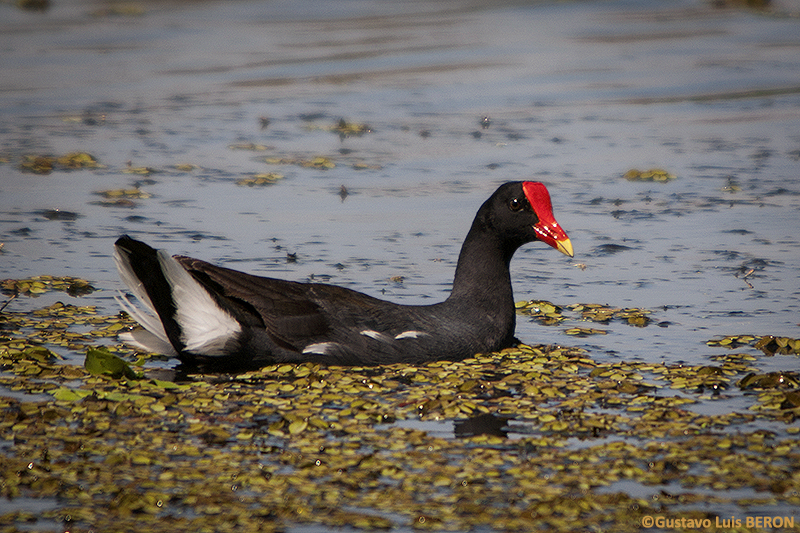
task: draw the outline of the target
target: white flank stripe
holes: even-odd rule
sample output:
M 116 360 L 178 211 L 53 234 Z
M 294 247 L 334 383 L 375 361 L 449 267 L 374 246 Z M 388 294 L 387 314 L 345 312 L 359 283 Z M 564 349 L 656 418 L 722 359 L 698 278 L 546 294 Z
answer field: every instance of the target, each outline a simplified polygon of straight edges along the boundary
M 321 343 L 317 343 L 309 345 L 304 348 L 302 353 L 306 354 L 311 353 L 322 355 L 326 355 L 328 352 L 328 350 L 336 345 L 336 343 L 330 342 L 325 342 Z
M 411 331 L 406 331 L 399 334 L 394 337 L 395 340 L 410 338 L 417 338 L 429 335 L 428 333 L 414 330 L 409 330 Z
M 158 250 L 158 259 L 165 276 L 172 288 L 172 298 L 176 308 L 175 319 L 180 327 L 182 335 L 181 339 L 188 352 L 208 356 L 225 355 L 225 347 L 241 333 L 241 326 L 229 313 L 221 308 L 201 285 L 173 258 L 166 251 Z
M 360 331 L 360 335 L 366 336 L 372 338 L 376 340 L 384 341 L 388 340 L 388 337 L 382 333 L 372 330 L 364 330 Z

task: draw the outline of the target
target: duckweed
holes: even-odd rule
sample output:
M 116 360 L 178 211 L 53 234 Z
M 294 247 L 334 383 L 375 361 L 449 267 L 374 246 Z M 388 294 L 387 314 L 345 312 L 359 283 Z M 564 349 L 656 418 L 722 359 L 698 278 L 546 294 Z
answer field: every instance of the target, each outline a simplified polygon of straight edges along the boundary
M 570 306 L 573 311 L 580 312 L 583 319 L 598 322 L 607 322 L 613 319 L 622 319 L 626 320 L 628 324 L 636 326 L 644 326 L 648 324 L 649 320 L 647 315 L 652 312 L 648 310 L 635 308 L 615 308 L 604 305 L 596 304 L 575 304 Z
M 372 133 L 372 128 L 366 124 L 351 122 L 341 118 L 338 122 L 332 125 L 319 126 L 311 123 L 305 127 L 310 130 L 317 130 L 330 131 L 339 135 L 342 139 L 354 136 L 359 137 L 367 133 Z
M 335 132 L 344 137 L 355 136 L 360 136 L 373 131 L 367 124 L 348 122 L 343 118 L 331 129 Z
M 800 355 L 800 339 L 794 339 L 786 337 L 779 337 L 771 335 L 761 337 L 754 346 L 768 355 L 773 355 L 777 354 L 788 355 L 792 354 L 796 355 Z
M 72 296 L 79 296 L 88 294 L 94 291 L 94 288 L 88 281 L 69 276 L 59 276 L 42 275 L 24 279 L 10 279 L 0 280 L 0 290 L 6 294 L 15 295 L 23 294 L 30 296 L 36 296 L 52 290 L 62 291 Z
M 607 330 L 604 330 L 592 328 L 585 328 L 573 327 L 575 328 L 570 328 L 564 331 L 567 335 L 576 336 L 581 336 L 579 337 L 594 335 L 604 335 L 608 333 Z
M 754 388 L 765 389 L 788 388 L 794 389 L 800 387 L 796 374 L 785 372 L 773 372 L 764 374 L 749 373 L 736 384 L 743 389 L 750 389 Z
M 310 159 L 288 157 L 268 157 L 263 160 L 268 164 L 295 165 L 307 168 L 313 168 L 321 170 L 328 170 L 336 167 L 335 163 L 327 157 L 317 156 Z
M 116 343 L 116 335 L 132 326 L 126 315 L 99 316 L 93 308 L 58 304 L 27 313 L 1 313 L 0 392 L 0 420 L 1 447 L 0 496 L 7 498 L 46 498 L 52 508 L 35 514 L 16 510 L 0 517 L 14 531 L 48 526 L 39 520 L 54 521 L 73 531 L 112 530 L 282 531 L 293 525 L 347 526 L 367 531 L 392 529 L 513 531 L 560 530 L 639 531 L 643 516 L 706 517 L 708 505 L 759 509 L 770 505 L 800 506 L 800 477 L 789 474 L 800 469 L 800 443 L 797 439 L 800 397 L 794 372 L 759 373 L 754 355 L 724 353 L 699 366 L 632 361 L 598 362 L 584 349 L 526 345 L 457 362 L 444 361 L 416 366 L 391 365 L 375 368 L 277 364 L 238 374 L 175 374 L 170 380 L 146 363 L 150 357 Z M 60 350 L 86 354 L 86 368 L 61 359 Z M 713 414 L 700 414 L 692 409 L 701 400 L 717 402 Z M 736 396 L 747 408 L 727 408 L 720 399 Z M 642 488 L 631 495 L 618 482 L 628 482 Z M 601 307 L 560 308 L 578 314 Z M 554 313 L 559 309 L 538 305 L 539 311 Z M 617 311 L 600 315 L 622 319 Z
M 97 160 L 90 154 L 83 152 L 73 152 L 57 158 L 57 163 L 62 166 L 69 169 L 88 168 L 95 168 L 99 167 Z
M 626 172 L 622 177 L 629 181 L 649 181 L 664 182 L 672 180 L 676 178 L 676 176 L 662 169 L 654 168 L 645 171 L 641 171 L 637 169 L 632 169 Z
M 573 319 L 572 315 L 564 314 L 564 308 L 579 314 L 579 320 L 588 321 L 606 323 L 615 319 L 625 320 L 629 325 L 643 327 L 649 324 L 651 311 L 637 308 L 616 308 L 600 304 L 573 304 L 566 306 L 560 306 L 548 301 L 530 300 L 532 301 L 520 301 L 515 304 L 518 314 L 531 316 L 541 323 L 547 325 L 559 324 L 563 321 Z M 585 328 L 570 328 L 566 333 L 572 335 L 605 334 L 604 330 Z
M 128 165 L 122 169 L 122 172 L 126 174 L 131 174 L 144 176 L 148 176 L 159 171 L 151 167 L 143 166 L 138 166 Z
M 19 166 L 20 170 L 27 172 L 38 174 L 48 174 L 54 170 L 72 170 L 88 168 L 100 168 L 102 167 L 92 155 L 84 152 L 74 152 L 59 156 L 35 155 L 30 154 L 23 156 Z
M 758 338 L 752 335 L 734 335 L 732 336 L 726 336 L 720 339 L 713 339 L 706 342 L 707 346 L 717 346 L 729 348 L 737 348 L 741 346 L 751 346 Z
M 341 159 L 354 170 L 364 171 L 367 170 L 379 170 L 383 167 L 380 164 L 367 162 L 353 156 L 348 157 L 344 156 L 337 157 L 335 162 L 331 157 L 323 156 L 304 157 L 298 156 L 294 157 L 278 156 L 271 156 L 263 159 L 264 162 L 271 165 L 295 165 L 304 168 L 310 168 L 320 170 L 329 170 L 336 167 Z
M 234 150 L 257 151 L 265 151 L 271 149 L 271 147 L 264 145 L 252 143 L 239 143 L 235 144 L 229 145 L 229 149 Z
M 147 199 L 153 196 L 136 188 L 130 189 L 119 189 L 99 191 L 95 194 L 102 196 L 103 199 L 97 202 L 93 202 L 94 204 L 109 207 L 117 207 L 132 208 L 137 206 L 136 200 Z
M 241 186 L 250 186 L 248 187 L 272 185 L 285 177 L 279 173 L 274 173 L 261 173 L 253 175 L 252 177 L 239 179 L 236 183 Z
M 107 199 L 117 199 L 121 198 L 134 199 L 147 199 L 153 196 L 137 188 L 133 188 L 129 189 L 118 189 L 98 191 L 97 194 Z
M 737 348 L 743 346 L 753 346 L 770 356 L 778 354 L 781 355 L 800 355 L 800 339 L 770 335 L 761 336 L 747 335 L 733 335 L 707 341 L 708 346 L 717 346 L 729 348 Z
M 528 315 L 536 319 L 541 323 L 548 325 L 556 324 L 568 318 L 562 315 L 563 308 L 548 301 L 534 300 L 528 301 L 520 301 L 515 304 L 518 314 Z
M 189 163 L 181 163 L 173 166 L 174 169 L 181 172 L 191 172 L 202 168 L 197 165 Z

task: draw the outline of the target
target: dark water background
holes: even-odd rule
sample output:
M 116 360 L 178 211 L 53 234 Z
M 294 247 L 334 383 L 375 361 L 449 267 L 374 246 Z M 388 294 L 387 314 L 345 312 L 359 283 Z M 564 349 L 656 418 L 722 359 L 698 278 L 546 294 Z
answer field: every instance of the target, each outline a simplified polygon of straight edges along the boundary
M 0 5 L 0 157 L 0 269 L 3 279 L 45 274 L 85 277 L 100 290 L 78 301 L 110 315 L 118 310 L 112 297 L 120 287 L 111 257 L 113 240 L 125 232 L 160 247 L 254 273 L 303 280 L 313 277 L 404 303 L 428 303 L 446 297 L 460 245 L 477 208 L 500 182 L 522 179 L 543 180 L 551 191 L 556 216 L 571 238 L 577 255 L 571 260 L 539 243 L 522 248 L 511 265 L 516 299 L 546 299 L 562 305 L 585 302 L 653 309 L 653 323 L 644 329 L 611 322 L 608 335 L 578 339 L 564 335 L 564 327 L 547 327 L 520 318 L 516 334 L 527 343 L 558 343 L 586 347 L 594 359 L 702 364 L 721 351 L 704 342 L 724 334 L 800 336 L 800 24 L 798 5 L 780 4 L 767 14 L 695 1 L 596 2 L 332 1 L 141 2 L 141 13 L 116 12 L 103 2 L 57 1 L 43 14 Z M 17 163 L 24 154 L 60 155 L 73 151 L 91 152 L 106 168 L 36 175 L 21 172 Z M 102 206 L 97 191 L 136 187 L 153 196 L 127 208 Z M 678 177 L 666 183 L 628 182 L 621 177 L 629 169 L 663 168 Z M 327 170 L 264 163 L 264 157 L 310 158 L 328 156 L 337 166 Z M 343 138 L 327 130 L 341 119 L 370 125 L 371 133 Z M 235 182 L 260 172 L 280 172 L 285 178 L 268 187 L 242 187 Z M 797 370 L 796 356 L 759 360 L 761 370 Z M 12 310 L 33 309 L 65 295 L 13 301 Z M 232 149 L 231 144 L 265 145 L 263 152 Z M 124 172 L 140 165 L 157 171 L 145 176 Z M 714 410 L 712 402 L 689 408 Z M 79 365 L 81 354 L 64 353 Z

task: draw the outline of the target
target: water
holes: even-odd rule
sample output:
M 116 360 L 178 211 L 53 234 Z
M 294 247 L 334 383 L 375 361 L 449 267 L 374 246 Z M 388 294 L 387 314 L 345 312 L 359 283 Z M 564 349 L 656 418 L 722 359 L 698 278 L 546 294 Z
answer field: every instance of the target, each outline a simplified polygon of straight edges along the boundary
M 111 259 L 112 241 L 125 232 L 161 247 L 246 271 L 298 280 L 323 279 L 397 302 L 426 303 L 445 298 L 461 242 L 479 205 L 501 182 L 520 179 L 542 180 L 550 188 L 556 217 L 572 239 L 576 256 L 571 260 L 538 243 L 522 248 L 511 265 L 516 299 L 546 299 L 562 305 L 589 302 L 652 309 L 655 325 L 639 329 L 611 322 L 608 335 L 576 339 L 555 328 L 520 319 L 516 335 L 525 342 L 582 345 L 597 359 L 703 364 L 720 351 L 704 344 L 714 336 L 749 333 L 800 337 L 800 36 L 797 4 L 783 3 L 770 15 L 692 1 L 520 3 L 330 1 L 142 3 L 142 16 L 97 15 L 103 4 L 73 0 L 36 14 L 4 6 L 0 34 L 0 155 L 10 159 L 0 169 L 0 275 L 17 278 L 40 274 L 79 276 L 102 289 L 79 301 L 114 314 L 113 292 L 120 287 Z M 17 163 L 24 154 L 62 154 L 77 150 L 92 153 L 106 168 L 35 175 L 20 172 Z M 100 206 L 97 191 L 137 186 L 153 196 L 128 208 Z M 265 164 L 263 157 L 331 157 L 337 166 L 329 170 Z M 663 168 L 678 177 L 669 183 L 629 182 L 621 177 L 629 169 Z M 343 119 L 370 125 L 372 133 L 345 139 L 323 129 Z M 236 186 L 237 179 L 268 170 L 286 175 L 277 185 L 260 188 Z M 758 361 L 763 371 L 797 369 L 796 357 Z M 238 142 L 265 145 L 265 152 L 232 150 Z M 156 169 L 149 177 L 124 173 L 129 166 Z M 35 308 L 40 301 L 18 299 L 13 310 Z M 52 220 L 42 214 L 55 209 L 76 215 Z M 195 165 L 189 172 L 174 168 L 178 163 Z M 63 354 L 78 364 L 81 354 Z
M 9 278 L 47 273 L 85 277 L 104 290 L 89 298 L 107 313 L 116 309 L 109 295 L 119 286 L 110 258 L 112 240 L 125 231 L 170 249 L 249 271 L 302 280 L 312 276 L 411 304 L 445 297 L 461 241 L 478 206 L 500 181 L 531 178 L 545 181 L 551 189 L 556 215 L 575 243 L 574 262 L 536 244 L 522 248 L 512 266 L 517 299 L 546 298 L 561 304 L 592 302 L 651 308 L 669 328 L 614 328 L 612 335 L 585 344 L 626 358 L 700 360 L 708 353 L 702 342 L 718 334 L 748 333 L 798 336 L 798 149 L 798 47 L 796 18 L 717 9 L 699 3 L 586 3 L 469 7 L 458 2 L 387 5 L 353 1 L 328 12 L 309 3 L 208 3 L 167 7 L 145 4 L 142 17 L 90 16 L 96 5 L 60 3 L 43 15 L 10 10 L 4 39 L 1 150 L 12 159 L 1 168 L 3 271 Z M 24 153 L 60 154 L 82 149 L 98 157 L 107 169 L 34 175 L 20 173 L 13 162 Z M 157 169 L 140 187 L 154 196 L 132 208 L 99 207 L 94 191 L 134 186 L 143 177 L 123 173 L 127 163 Z M 329 171 L 263 164 L 261 155 L 333 156 L 339 164 Z M 620 178 L 629 168 L 663 167 L 679 177 L 670 183 L 630 183 Z M 560 330 L 521 322 L 518 336 L 528 342 L 572 342 Z M 277 186 L 255 189 L 233 185 L 241 176 L 272 170 L 287 175 Z M 344 139 L 321 129 L 342 119 L 369 124 L 373 133 Z M 79 214 L 75 220 L 47 220 L 40 212 L 52 208 Z M 229 149 L 235 142 L 271 146 L 265 153 Z M 173 169 L 180 162 L 198 166 L 188 173 Z M 380 169 L 352 170 L 352 163 L 364 163 Z M 297 253 L 298 263 L 286 264 L 285 253 Z M 351 193 L 344 201 L 337 195 L 342 184 Z M 751 288 L 740 278 L 752 267 Z M 478 124 L 483 115 L 492 118 L 488 130 Z M 263 130 L 258 117 L 270 118 Z

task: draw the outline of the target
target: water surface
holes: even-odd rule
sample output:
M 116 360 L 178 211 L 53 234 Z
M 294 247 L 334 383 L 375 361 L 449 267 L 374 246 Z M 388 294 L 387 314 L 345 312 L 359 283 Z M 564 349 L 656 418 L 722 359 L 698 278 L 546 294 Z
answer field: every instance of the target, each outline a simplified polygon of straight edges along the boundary
M 110 15 L 103 3 L 64 0 L 42 14 L 2 7 L 0 70 L 0 182 L 0 274 L 17 279 L 42 273 L 86 278 L 101 290 L 80 300 L 106 314 L 118 311 L 112 297 L 120 287 L 111 258 L 112 242 L 124 232 L 163 248 L 250 272 L 297 280 L 322 279 L 403 303 L 426 303 L 446 298 L 460 244 L 479 205 L 502 182 L 521 179 L 543 180 L 551 191 L 555 214 L 575 244 L 574 260 L 534 242 L 519 251 L 511 266 L 516 299 L 547 299 L 561 305 L 585 302 L 652 309 L 653 325 L 640 329 L 612 321 L 606 335 L 580 339 L 520 317 L 516 335 L 525 342 L 579 345 L 596 359 L 701 364 L 722 350 L 706 347 L 705 340 L 730 333 L 800 337 L 800 25 L 790 4 L 767 14 L 691 1 L 533 3 L 332 1 L 142 3 L 141 15 Z M 98 158 L 105 168 L 35 175 L 18 170 L 24 154 L 62 154 L 84 150 Z M 153 196 L 127 208 L 102 205 L 96 191 L 137 187 Z M 264 157 L 309 158 L 328 156 L 336 166 L 327 170 L 265 163 Z M 678 177 L 666 183 L 625 181 L 622 174 L 631 169 L 663 168 Z M 273 186 L 252 188 L 235 184 L 240 178 L 276 171 L 286 176 Z M 328 130 L 341 119 L 370 126 L 370 133 L 344 138 Z M 797 358 L 760 359 L 762 371 L 797 369 Z M 18 299 L 9 309 L 32 309 L 45 301 Z M 144 176 L 126 172 L 145 165 L 154 171 Z M 230 148 L 246 144 L 261 145 L 261 152 Z M 68 360 L 79 363 L 84 355 L 64 352 Z

